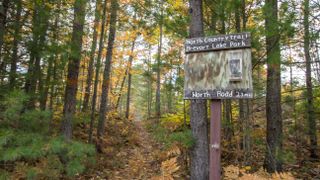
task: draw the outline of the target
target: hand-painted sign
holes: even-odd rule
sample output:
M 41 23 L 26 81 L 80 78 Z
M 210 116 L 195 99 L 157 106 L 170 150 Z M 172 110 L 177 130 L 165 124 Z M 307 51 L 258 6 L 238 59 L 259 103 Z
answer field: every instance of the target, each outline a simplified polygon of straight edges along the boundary
M 238 34 L 199 38 L 188 39 L 185 44 L 187 53 L 185 65 L 185 80 L 184 95 L 185 99 L 240 99 L 251 98 L 253 97 L 251 56 L 251 52 L 250 45 L 251 47 L 250 34 L 248 33 L 241 33 L 243 34 Z
M 250 33 L 242 33 L 240 34 L 221 35 L 210 37 L 204 37 L 187 39 L 185 43 L 185 52 L 188 53 L 219 50 L 230 49 L 237 49 L 250 48 L 251 46 L 251 37 Z

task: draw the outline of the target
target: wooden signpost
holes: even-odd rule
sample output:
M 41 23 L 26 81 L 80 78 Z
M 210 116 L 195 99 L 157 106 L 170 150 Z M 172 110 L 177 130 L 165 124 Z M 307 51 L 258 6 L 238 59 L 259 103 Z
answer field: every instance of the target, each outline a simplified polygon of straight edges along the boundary
M 221 35 L 210 37 L 206 37 L 187 39 L 185 43 L 186 60 L 185 63 L 185 73 L 184 96 L 185 99 L 210 99 L 210 155 L 210 167 L 209 174 L 210 180 L 219 180 L 221 175 L 221 167 L 220 163 L 221 159 L 221 149 L 220 145 L 221 137 L 221 99 L 244 99 L 253 98 L 252 74 L 251 55 L 251 37 L 250 33 L 240 33 L 238 34 Z

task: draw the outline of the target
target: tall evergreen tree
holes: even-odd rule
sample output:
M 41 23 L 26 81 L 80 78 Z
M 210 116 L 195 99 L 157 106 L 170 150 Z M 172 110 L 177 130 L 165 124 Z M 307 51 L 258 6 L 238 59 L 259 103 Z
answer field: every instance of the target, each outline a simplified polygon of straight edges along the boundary
M 112 61 L 114 43 L 116 34 L 117 16 L 119 6 L 117 0 L 112 0 L 111 3 L 110 27 L 109 32 L 108 43 L 106 59 L 105 63 L 105 67 L 103 76 L 102 89 L 101 99 L 99 117 L 98 128 L 97 133 L 99 139 L 104 133 L 105 129 L 105 124 L 106 114 L 108 110 L 108 93 L 110 90 L 110 77 Z
M 264 166 L 268 172 L 282 171 L 281 152 L 282 154 L 282 120 L 281 97 L 281 71 L 280 67 L 281 63 L 280 50 L 280 37 L 278 17 L 278 0 L 266 0 L 264 9 L 265 19 L 266 39 L 267 61 L 267 88 L 266 105 L 267 127 L 267 137 L 266 154 L 264 164 Z
M 160 30 L 158 46 L 157 62 L 156 67 L 157 67 L 156 74 L 157 72 L 156 85 L 156 100 L 155 105 L 156 113 L 156 117 L 159 119 L 161 115 L 161 77 L 161 58 L 163 42 L 162 43 L 163 35 L 163 0 L 160 0 L 160 9 L 159 26 L 159 32 Z
M 9 6 L 9 2 L 11 1 L 8 0 L 3 0 L 0 5 L 0 63 L 1 65 L 2 53 L 2 47 L 4 42 L 5 26 L 6 28 L 7 18 L 7 14 Z
M 86 111 L 88 108 L 90 94 L 91 90 L 91 86 L 92 82 L 94 62 L 97 45 L 98 35 L 98 29 L 100 20 L 101 12 L 100 5 L 101 7 L 101 0 L 96 0 L 96 4 L 95 15 L 93 31 L 93 35 L 92 39 L 93 39 L 91 47 L 90 57 L 87 76 L 85 92 L 83 106 L 82 111 Z M 101 31 L 101 34 L 105 32 Z
M 101 31 L 99 42 L 99 47 L 98 54 L 96 62 L 96 68 L 93 95 L 92 97 L 91 110 L 90 122 L 89 139 L 90 144 L 92 141 L 93 130 L 94 126 L 95 116 L 96 106 L 98 90 L 98 86 L 100 73 L 101 64 L 102 56 L 102 52 L 104 48 L 105 34 L 105 30 L 107 22 L 106 23 L 107 9 L 107 0 L 104 0 L 102 18 Z
M 11 60 L 10 72 L 9 77 L 10 89 L 14 89 L 16 82 L 17 75 L 16 73 L 17 69 L 18 55 L 18 46 L 20 39 L 21 22 L 22 4 L 23 3 L 19 0 L 17 0 L 16 3 L 15 2 L 17 8 L 16 9 L 15 19 L 14 28 L 14 35 L 12 51 Z
M 76 108 L 76 100 L 78 81 L 78 77 L 81 59 L 82 43 L 84 32 L 84 28 L 85 16 L 87 0 L 75 0 L 74 5 L 74 14 L 73 27 L 72 38 L 70 44 L 70 56 L 68 64 L 67 85 L 66 83 L 65 93 L 63 115 L 63 120 L 61 125 L 62 133 L 66 139 L 66 140 L 70 140 L 72 137 L 72 122 L 73 118 Z
M 209 170 L 208 166 L 209 164 L 208 159 L 209 161 L 208 146 L 208 131 L 207 108 L 207 104 L 206 100 L 191 100 L 190 115 L 190 122 L 191 126 L 192 134 L 195 140 L 195 144 L 191 151 L 191 180 L 204 180 L 208 179 L 208 175 Z M 204 36 L 203 23 L 202 4 L 202 0 L 189 0 L 190 8 L 190 14 L 191 18 L 190 27 L 190 38 Z
M 310 145 L 310 157 L 313 158 L 317 158 L 317 128 L 315 118 L 314 107 L 313 88 L 311 71 L 311 67 L 310 46 L 310 40 L 309 19 L 309 13 L 310 15 L 309 4 L 310 4 L 309 0 L 304 0 L 303 5 L 304 3 L 304 22 L 303 20 L 304 28 L 304 53 L 306 64 L 306 75 L 307 95 L 307 115 L 309 131 Z

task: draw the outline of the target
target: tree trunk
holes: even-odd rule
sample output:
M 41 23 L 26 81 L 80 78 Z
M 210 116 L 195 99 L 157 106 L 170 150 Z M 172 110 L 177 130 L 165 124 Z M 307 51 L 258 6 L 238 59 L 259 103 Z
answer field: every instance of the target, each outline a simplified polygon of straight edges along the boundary
M 104 1 L 102 19 L 101 32 L 99 42 L 99 46 L 98 55 L 96 63 L 96 70 L 95 75 L 94 88 L 91 107 L 90 125 L 89 134 L 89 143 L 92 143 L 92 138 L 94 125 L 95 117 L 96 104 L 97 100 L 98 86 L 100 73 L 102 54 L 102 52 L 104 48 L 105 33 L 106 23 L 106 18 L 107 4 L 107 0 Z
M 79 69 L 81 58 L 82 43 L 84 31 L 85 13 L 87 0 L 76 0 L 74 4 L 74 15 L 73 30 L 71 42 L 70 46 L 71 50 L 68 66 L 67 85 L 66 83 L 65 94 L 63 114 L 63 120 L 61 125 L 62 133 L 66 140 L 70 140 L 72 137 L 72 124 L 73 118 L 76 108 L 76 100 L 78 81 Z
M 17 69 L 18 55 L 18 46 L 20 39 L 21 20 L 22 6 L 21 1 L 17 1 L 17 11 L 15 16 L 14 31 L 14 35 L 12 51 L 11 62 L 10 73 L 9 78 L 10 88 L 12 91 L 15 87 L 17 75 L 16 73 Z
M 278 4 L 277 0 L 266 0 L 265 5 L 265 18 L 266 35 L 267 57 L 267 88 L 266 105 L 267 127 L 267 141 L 266 154 L 264 164 L 264 166 L 268 172 L 282 171 L 282 162 L 281 158 L 282 150 L 282 120 L 281 97 L 281 71 L 280 67 L 281 63 L 280 54 L 280 36 L 279 32 L 278 11 Z
M 102 92 L 101 99 L 99 116 L 98 129 L 98 134 L 97 132 L 98 139 L 104 134 L 105 126 L 105 122 L 108 105 L 108 94 L 110 86 L 110 74 L 112 61 L 113 49 L 116 33 L 117 14 L 118 10 L 118 1 L 116 0 L 112 0 L 111 3 L 111 8 L 110 25 L 108 41 L 107 53 L 106 57 L 104 73 L 103 75 Z
M 49 108 L 52 113 L 53 109 L 53 97 L 56 97 L 56 93 L 55 86 L 56 88 L 57 71 L 57 65 L 58 67 L 57 61 L 59 56 L 57 52 L 55 50 L 54 52 L 52 64 L 52 79 L 48 85 L 48 89 L 50 85 L 50 99 Z M 59 27 L 58 27 L 60 15 L 58 11 L 55 16 L 55 22 L 53 30 L 54 32 L 54 38 L 53 36 L 54 45 L 58 46 L 57 42 L 59 35 Z M 61 7 L 61 0 L 58 0 L 58 4 L 57 8 L 60 9 Z
M 121 84 L 118 97 L 116 104 L 116 108 L 114 109 L 118 109 L 120 102 L 121 96 L 122 98 L 123 89 L 126 79 L 129 74 L 129 73 L 132 63 L 133 58 L 132 54 L 134 50 L 135 46 L 135 42 L 136 38 L 135 37 L 132 43 L 131 50 L 131 55 L 129 57 L 129 62 L 128 64 L 123 78 Z
M 152 118 L 151 117 L 151 113 L 152 101 L 152 74 L 150 66 L 151 68 L 151 45 L 149 45 L 149 56 L 147 60 L 148 71 L 147 84 L 148 85 L 147 88 L 147 101 L 148 119 Z
M 195 144 L 191 151 L 191 180 L 208 180 L 208 170 L 209 161 L 208 163 L 209 158 L 208 149 L 209 148 L 208 143 L 208 129 L 207 108 L 207 104 L 206 100 L 191 100 L 190 119 L 191 128 L 193 137 L 195 140 Z M 191 17 L 190 32 L 190 38 L 204 36 L 203 27 L 202 2 L 202 0 L 190 0 L 190 13 Z
M 124 74 L 121 84 L 118 97 L 116 104 L 115 110 L 116 109 L 118 109 L 122 95 L 123 88 L 125 83 L 128 72 L 128 68 L 127 68 Z
M 46 110 L 46 108 L 48 96 L 50 85 L 52 86 L 53 82 L 52 81 L 52 74 L 54 77 L 53 79 L 55 79 L 55 69 L 53 66 L 55 66 L 56 62 L 57 55 L 56 54 L 52 54 L 48 61 L 48 65 L 47 74 L 43 91 L 41 92 L 40 101 L 40 109 L 42 110 Z M 53 43 L 56 44 L 57 42 L 58 36 L 58 32 L 57 34 L 58 29 L 59 15 L 56 15 L 56 16 L 53 28 Z M 56 7 L 60 8 L 61 6 L 61 2 L 60 0 L 56 3 L 58 3 L 58 6 Z M 51 96 L 53 96 L 53 88 L 54 90 L 53 86 L 52 89 Z M 52 110 L 52 105 L 50 105 L 50 110 Z M 52 101 L 51 99 L 50 104 Z
M 100 7 L 101 3 L 101 0 L 97 0 L 96 3 L 95 16 L 94 25 L 93 39 L 91 48 L 89 64 L 88 69 L 88 73 L 86 83 L 85 93 L 84 98 L 82 111 L 87 111 L 88 107 L 90 94 L 91 90 L 91 87 L 93 75 L 94 68 L 93 70 L 94 64 L 94 59 L 96 51 L 97 42 L 98 36 L 98 30 L 101 13 Z
M 310 42 L 309 21 L 309 13 L 310 15 L 309 8 L 309 0 L 304 0 L 304 52 L 306 64 L 306 75 L 307 95 L 306 93 L 307 99 L 307 116 L 309 128 L 310 148 L 310 157 L 312 158 L 316 158 L 318 157 L 317 152 L 317 128 L 315 119 L 314 106 L 313 92 L 312 87 L 313 89 L 311 70 L 311 59 L 309 50 L 310 48 Z
M 2 55 L 2 48 L 4 41 L 5 29 L 7 21 L 7 15 L 9 4 L 10 1 L 8 0 L 3 0 L 1 5 L 0 6 L 0 63 L 1 65 Z M 17 12 L 16 19 L 19 11 L 19 3 L 21 7 L 21 2 L 18 2 Z M 20 15 L 21 17 L 21 12 Z M 15 25 L 16 27 L 16 24 Z
M 44 49 L 45 42 L 46 38 L 46 34 L 48 27 L 50 13 L 48 5 L 43 1 L 38 1 L 34 3 L 33 24 L 32 31 L 33 36 L 31 44 L 29 66 L 27 75 L 25 88 L 26 92 L 30 95 L 30 99 L 27 108 L 30 109 L 34 109 L 36 100 L 36 93 L 37 83 L 41 93 L 42 88 L 41 69 L 40 65 L 41 61 L 41 54 Z
M 129 58 L 128 75 L 128 81 L 127 96 L 126 113 L 126 117 L 128 120 L 130 113 L 130 108 L 131 92 L 131 86 L 132 76 L 131 72 L 132 66 L 132 62 L 134 57 L 133 54 L 135 46 L 135 42 L 136 38 L 135 37 L 132 43 L 131 53 Z
M 157 81 L 156 98 L 156 117 L 158 121 L 161 115 L 161 104 L 160 100 L 161 96 L 161 61 L 162 47 L 163 29 L 163 1 L 161 1 L 160 8 L 161 13 L 160 16 L 159 29 L 160 27 L 159 43 L 158 47 L 157 62 Z

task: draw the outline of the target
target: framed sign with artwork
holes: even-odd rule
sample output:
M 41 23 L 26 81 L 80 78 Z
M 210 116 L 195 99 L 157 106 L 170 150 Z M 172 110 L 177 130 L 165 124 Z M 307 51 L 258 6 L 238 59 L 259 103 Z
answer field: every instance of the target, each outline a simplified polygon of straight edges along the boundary
M 250 33 L 243 33 L 239 34 L 224 35 L 211 37 L 192 39 L 186 41 L 186 50 L 185 73 L 184 96 L 185 99 L 240 99 L 251 98 L 253 97 L 252 76 Z

